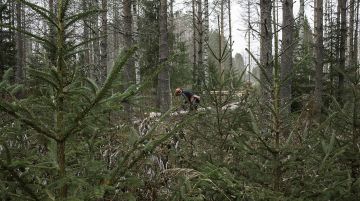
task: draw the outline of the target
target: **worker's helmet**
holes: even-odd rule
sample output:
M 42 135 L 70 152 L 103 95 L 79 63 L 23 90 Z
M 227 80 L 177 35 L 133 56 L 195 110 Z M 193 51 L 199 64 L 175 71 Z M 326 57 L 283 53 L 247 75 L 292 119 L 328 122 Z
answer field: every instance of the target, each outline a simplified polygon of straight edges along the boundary
M 175 95 L 178 96 L 182 93 L 182 89 L 180 88 L 176 88 L 175 91 Z

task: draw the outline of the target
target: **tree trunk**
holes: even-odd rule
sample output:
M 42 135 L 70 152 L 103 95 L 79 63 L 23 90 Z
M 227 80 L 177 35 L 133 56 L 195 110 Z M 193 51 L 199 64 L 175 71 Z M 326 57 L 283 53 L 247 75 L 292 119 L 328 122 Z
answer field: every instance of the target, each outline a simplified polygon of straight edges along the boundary
M 229 28 L 229 49 L 230 47 L 229 53 L 230 57 L 228 58 L 230 59 L 229 64 L 230 82 L 232 88 L 234 87 L 233 84 L 233 74 L 235 73 L 233 67 L 233 59 L 232 55 L 233 49 L 232 32 L 231 13 L 231 0 L 228 0 L 228 14 L 229 20 L 228 18 Z
M 49 23 L 48 22 L 49 30 L 49 36 L 50 40 L 54 45 L 56 42 L 56 37 L 55 28 L 53 24 Z M 55 65 L 56 61 L 56 52 L 54 52 L 54 49 L 48 49 L 48 55 L 51 65 Z M 52 19 L 55 19 L 56 17 L 56 12 L 57 12 L 55 8 L 56 6 L 54 4 L 54 0 L 49 0 L 49 9 L 51 16 L 52 14 Z M 56 5 L 56 2 L 55 3 Z
M 345 82 L 343 73 L 345 73 L 345 56 L 346 50 L 347 30 L 346 17 L 347 13 L 346 4 L 347 0 L 338 0 L 338 5 L 340 12 L 340 30 L 339 35 L 340 33 L 339 52 L 338 65 L 339 69 L 338 76 L 338 89 L 337 98 L 340 105 L 344 104 L 344 97 Z
M 193 30 L 193 45 L 192 43 L 193 47 L 193 84 L 196 88 L 196 82 L 197 84 L 198 77 L 197 72 L 198 74 L 197 65 L 197 47 L 196 42 L 197 38 L 196 31 L 197 27 L 196 26 L 196 8 L 195 1 L 197 0 L 192 0 L 192 12 Z
M 260 29 L 260 61 L 262 69 L 260 76 L 262 95 L 263 101 L 270 102 L 271 97 L 270 94 L 270 86 L 272 82 L 272 74 L 273 70 L 272 57 L 272 35 L 271 18 L 271 14 L 272 6 L 271 1 L 267 0 L 260 0 L 260 15 L 261 20 Z
M 130 49 L 133 45 L 133 40 L 132 36 L 133 30 L 132 9 L 132 0 L 123 0 L 123 15 L 124 29 L 123 27 L 124 33 L 124 47 L 126 51 Z M 130 58 L 124 68 L 124 89 L 126 89 L 130 86 L 135 82 L 135 73 L 134 62 L 133 58 Z M 132 109 L 131 107 L 128 103 L 124 103 L 125 107 L 126 118 L 130 123 L 130 121 L 132 117 Z
M 134 43 L 137 44 L 138 44 L 139 37 L 138 36 L 139 32 L 138 27 L 138 2 L 135 0 L 133 2 L 133 29 L 135 33 L 133 39 Z M 139 84 L 141 80 L 140 67 L 139 60 L 137 59 L 134 60 L 135 70 L 135 83 L 138 84 Z M 135 53 L 135 58 L 138 58 L 138 52 Z
M 350 0 L 350 7 L 349 30 L 349 59 L 350 75 L 355 75 L 356 73 L 357 65 L 356 60 L 357 54 L 356 56 L 355 43 L 356 43 L 355 38 L 356 33 L 355 32 L 355 28 L 354 28 L 356 24 L 355 23 L 355 7 L 356 5 L 355 0 Z
M 322 91 L 323 85 L 322 81 L 323 75 L 323 63 L 324 65 L 323 56 L 323 4 L 323 0 L 316 0 L 314 3 L 314 12 L 315 20 L 314 18 L 315 36 L 315 77 L 314 104 L 315 102 L 314 108 L 316 116 L 319 117 L 320 113 L 321 113 L 322 99 Z
M 204 58 L 203 62 L 204 68 L 204 75 L 205 85 L 208 83 L 209 79 L 209 75 L 208 54 L 209 33 L 209 4 L 208 0 L 204 0 L 204 33 L 203 31 L 204 37 L 204 41 L 203 54 Z
M 197 75 L 196 90 L 200 90 L 203 84 L 204 79 L 203 62 L 203 27 L 202 4 L 202 0 L 197 0 L 197 32 L 198 37 L 197 40 L 198 44 L 197 61 Z
M 65 156 L 65 141 L 58 141 L 57 144 L 57 160 L 59 171 L 59 178 L 61 179 L 65 179 L 66 175 L 66 171 L 65 168 L 66 166 L 65 161 L 66 163 Z M 62 185 L 59 191 L 59 196 L 61 201 L 64 201 L 67 196 L 67 185 L 66 183 Z
M 88 70 L 90 66 L 90 54 L 89 47 L 90 49 L 89 43 L 85 43 L 87 44 L 84 44 L 84 65 L 86 69 L 86 72 L 87 76 L 90 76 L 91 72 Z M 87 41 L 90 39 L 89 32 L 89 21 L 86 19 L 84 19 L 83 22 L 83 41 Z M 85 12 L 89 9 L 88 8 L 87 0 L 82 0 L 82 11 Z
M 360 21 L 359 17 L 360 1 L 357 1 L 356 10 L 355 23 L 355 27 L 354 44 L 354 53 L 355 57 L 354 64 L 356 66 L 358 66 L 358 46 L 359 42 L 358 38 L 359 34 L 359 19 Z M 356 70 L 357 73 L 359 69 L 359 66 Z
M 98 83 L 100 83 L 99 76 L 99 58 L 101 53 L 100 52 L 100 48 L 99 39 L 98 41 L 97 39 L 92 42 L 92 70 L 91 77 Z M 99 36 L 99 28 L 98 15 L 96 14 L 92 16 L 91 26 L 92 34 L 92 38 L 98 38 Z M 97 8 L 99 7 L 99 0 L 94 0 L 93 2 L 92 0 L 91 6 Z
M 168 57 L 169 51 L 168 42 L 167 19 L 167 0 L 160 0 L 159 27 L 160 32 L 159 43 L 159 58 L 160 64 L 165 65 L 161 71 L 158 76 L 158 88 L 159 108 L 162 113 L 163 113 L 170 109 L 171 105 L 171 99 L 170 80 L 169 67 L 167 63 L 166 64 Z
M 169 18 L 168 22 L 169 21 L 168 25 L 169 27 L 169 54 L 172 55 L 173 55 L 174 51 L 175 38 L 174 31 L 175 27 L 174 20 L 174 0 L 170 0 L 169 5 L 169 14 L 170 14 Z
M 224 64 L 225 60 L 222 58 L 223 52 L 224 51 L 226 51 L 222 49 L 224 48 L 225 50 L 223 42 L 224 36 L 224 0 L 220 0 L 220 26 L 219 45 L 219 56 L 220 74 L 221 78 L 220 76 L 221 83 L 224 83 Z
M 121 23 L 119 9 L 119 3 L 114 3 L 113 6 L 113 16 L 114 20 L 113 29 L 113 37 L 114 43 L 113 50 L 113 55 L 114 61 L 118 55 L 118 54 L 120 47 L 120 39 L 119 28 Z
M 282 85 L 281 90 L 281 95 L 282 107 L 285 107 L 285 116 L 291 112 L 291 108 L 292 88 L 292 77 L 291 79 L 293 69 L 294 61 L 293 62 L 295 42 L 294 37 L 294 32 L 295 22 L 293 14 L 293 0 L 283 0 L 282 7 L 283 11 L 282 13 L 283 17 L 282 32 L 282 45 L 281 68 L 281 81 Z
M 299 17 L 299 24 L 300 28 L 299 35 L 299 39 L 301 40 L 301 44 L 303 44 L 304 38 L 305 18 L 305 0 L 300 0 Z
M 353 153 L 358 153 L 358 148 L 360 133 L 360 123 L 359 119 L 360 105 L 359 88 L 355 87 L 353 93 L 353 119 L 352 148 Z M 359 13 L 359 9 L 360 3 L 358 0 L 355 6 L 354 4 L 354 8 L 356 5 L 356 10 L 353 23 L 355 24 L 354 39 L 353 49 L 354 53 L 353 63 L 349 63 L 353 65 L 354 69 L 351 74 L 354 74 L 354 84 L 358 85 L 359 83 L 359 78 L 358 55 L 358 39 Z M 351 163 L 351 169 L 352 183 L 351 190 L 354 194 L 358 193 L 356 182 L 359 178 L 360 166 L 357 159 L 353 159 Z M 354 0 L 353 3 L 355 4 Z
M 252 0 L 248 0 L 247 3 L 247 15 L 248 19 L 247 17 L 248 29 L 248 39 L 247 44 L 249 53 L 248 58 L 248 81 L 250 84 L 251 78 L 251 54 L 250 56 L 251 52 L 251 31 L 252 33 L 251 26 L 251 3 L 250 1 Z
M 279 19 L 278 15 L 279 13 L 278 9 L 279 9 L 277 1 L 273 1 L 273 18 L 274 40 L 274 62 L 273 87 L 273 96 L 272 107 L 274 111 L 272 115 L 272 127 L 273 135 L 275 138 L 275 148 L 276 152 L 273 154 L 274 160 L 274 167 L 273 171 L 274 177 L 273 185 L 275 191 L 279 191 L 281 187 L 282 179 L 282 170 L 280 150 L 281 128 L 281 107 L 280 109 L 281 103 L 280 91 L 281 81 L 280 75 L 281 67 L 279 61 L 279 38 L 277 29 L 277 24 L 279 23 Z
M 24 43 L 24 35 L 19 31 L 17 31 L 16 34 L 16 65 L 15 76 L 15 80 L 17 83 L 21 83 L 23 80 L 23 69 L 25 64 Z M 20 2 L 16 2 L 16 28 L 20 30 L 24 29 L 23 28 L 22 23 L 22 7 Z
M 108 47 L 107 38 L 108 33 L 107 16 L 107 0 L 101 0 L 101 5 L 103 12 L 102 10 L 101 19 L 101 31 L 100 35 L 101 37 L 100 46 L 101 50 L 100 61 L 100 76 L 99 74 L 100 79 L 100 83 L 104 83 L 107 76 L 108 68 L 107 70 L 108 54 Z
M 66 47 L 65 44 L 65 35 L 66 35 L 64 27 L 65 26 L 63 12 L 63 1 L 59 0 L 56 6 L 58 8 L 56 20 L 59 28 L 56 32 L 56 65 L 57 72 L 59 76 L 59 86 L 56 92 L 55 111 L 55 127 L 57 135 L 57 157 L 59 180 L 63 180 L 64 183 L 61 184 L 59 191 L 59 200 L 66 200 L 67 195 L 68 185 L 64 180 L 66 179 L 66 171 L 65 148 L 65 138 L 63 134 L 64 124 L 65 98 L 64 93 L 66 85 L 66 70 L 65 57 L 64 52 Z

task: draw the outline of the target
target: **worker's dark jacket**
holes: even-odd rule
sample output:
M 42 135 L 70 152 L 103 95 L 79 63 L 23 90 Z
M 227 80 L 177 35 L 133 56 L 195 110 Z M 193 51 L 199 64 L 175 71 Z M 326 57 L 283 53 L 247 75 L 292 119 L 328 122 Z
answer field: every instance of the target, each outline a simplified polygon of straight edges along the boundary
M 192 92 L 188 91 L 183 90 L 185 91 L 182 92 L 182 96 L 186 99 L 186 101 L 190 103 L 191 102 L 191 98 L 194 94 Z

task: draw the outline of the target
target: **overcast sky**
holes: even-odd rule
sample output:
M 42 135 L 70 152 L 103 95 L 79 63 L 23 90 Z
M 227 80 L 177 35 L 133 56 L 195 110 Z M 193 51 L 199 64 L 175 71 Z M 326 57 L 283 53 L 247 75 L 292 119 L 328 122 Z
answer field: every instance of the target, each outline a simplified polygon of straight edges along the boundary
M 247 0 L 232 0 L 231 5 L 232 3 L 232 34 L 234 43 L 233 46 L 233 56 L 237 53 L 242 54 L 246 59 L 247 55 L 245 49 L 247 46 L 247 37 L 246 33 L 248 26 L 246 19 L 247 17 L 247 8 L 240 5 L 242 4 L 246 4 Z M 191 1 L 187 0 L 175 0 L 175 9 L 183 10 L 181 11 L 185 12 L 191 12 Z M 312 24 L 312 10 L 310 4 L 312 4 L 314 0 L 305 0 L 306 8 L 305 7 L 306 14 L 310 19 L 310 24 Z M 259 39 L 251 37 L 251 42 L 252 52 L 256 55 L 258 54 L 259 44 Z M 215 29 L 217 28 L 217 16 L 215 13 L 211 13 L 210 24 L 210 28 Z M 294 0 L 294 15 L 296 18 L 299 10 L 299 0 Z M 256 9 L 260 10 L 259 9 L 259 4 L 255 4 L 252 11 L 253 13 L 252 20 L 256 21 L 257 15 Z M 219 0 L 209 0 L 210 8 L 210 13 L 213 8 L 214 2 L 217 2 Z M 228 26 L 225 31 L 228 36 Z M 229 21 L 226 18 L 226 27 Z M 188 2 L 187 4 L 183 2 Z M 227 11 L 226 16 L 227 18 Z M 281 19 L 281 12 L 280 17 Z
M 234 28 L 233 28 L 232 32 L 234 44 L 233 45 L 233 54 L 240 53 L 244 56 L 245 50 L 247 46 L 247 36 L 245 36 L 247 27 L 246 21 L 245 23 L 244 19 L 244 15 L 246 15 L 247 10 L 241 7 L 239 2 L 242 1 L 242 2 L 246 2 L 248 0 L 233 0 L 232 3 L 232 24 Z M 311 17 L 312 19 L 312 11 L 310 6 L 311 0 L 307 0 L 306 3 L 306 15 L 310 17 L 310 22 L 312 25 Z M 299 1 L 294 0 L 294 15 L 296 18 L 299 10 Z M 256 49 L 260 48 L 259 47 L 259 43 L 258 39 L 253 39 L 255 40 L 251 40 L 251 45 Z

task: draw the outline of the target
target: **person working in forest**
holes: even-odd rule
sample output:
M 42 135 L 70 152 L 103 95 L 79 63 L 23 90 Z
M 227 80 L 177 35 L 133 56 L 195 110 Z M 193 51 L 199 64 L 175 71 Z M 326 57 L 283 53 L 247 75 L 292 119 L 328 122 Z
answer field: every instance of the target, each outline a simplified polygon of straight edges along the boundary
M 197 110 L 198 105 L 200 102 L 200 96 L 196 95 L 191 92 L 187 90 L 183 90 L 182 88 L 176 88 L 175 92 L 175 96 L 183 96 L 185 100 L 185 104 L 189 104 L 190 111 L 191 110 Z

